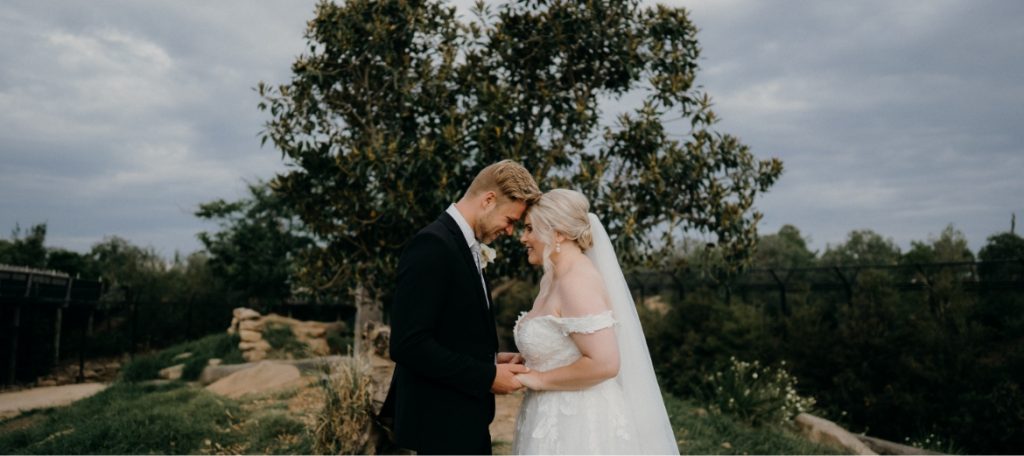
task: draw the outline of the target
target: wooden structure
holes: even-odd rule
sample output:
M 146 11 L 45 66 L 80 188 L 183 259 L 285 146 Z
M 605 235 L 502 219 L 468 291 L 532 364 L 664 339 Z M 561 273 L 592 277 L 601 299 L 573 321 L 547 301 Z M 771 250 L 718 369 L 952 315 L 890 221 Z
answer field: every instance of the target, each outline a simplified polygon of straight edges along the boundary
M 76 279 L 63 272 L 12 266 L 0 264 L 0 323 L 3 327 L 5 355 L 0 366 L 0 383 L 13 384 L 19 377 L 19 370 L 24 364 L 45 363 L 47 368 L 56 365 L 60 358 L 61 348 L 61 338 L 65 312 L 72 308 L 84 310 L 90 315 L 94 312 L 103 290 L 101 281 Z M 52 315 L 52 330 L 39 333 L 37 321 L 30 329 L 25 319 L 28 314 L 35 316 Z M 50 352 L 42 356 L 30 349 L 33 345 L 51 348 Z M 51 338 L 45 343 L 36 343 L 41 336 Z M 33 330 L 31 334 L 25 334 L 25 328 Z M 82 372 L 80 359 L 79 381 Z M 79 347 L 80 353 L 84 353 L 84 347 Z M 33 342 L 27 348 L 25 342 Z M 28 376 L 34 376 L 32 371 Z

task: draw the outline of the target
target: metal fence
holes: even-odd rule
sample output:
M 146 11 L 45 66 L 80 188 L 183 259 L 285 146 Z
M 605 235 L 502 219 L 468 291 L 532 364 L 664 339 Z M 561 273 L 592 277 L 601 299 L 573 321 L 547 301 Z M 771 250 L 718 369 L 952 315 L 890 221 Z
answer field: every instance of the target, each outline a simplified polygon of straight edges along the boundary
M 62 343 L 61 336 L 66 333 L 65 328 L 67 316 L 93 312 L 103 292 L 103 285 L 100 281 L 80 280 L 60 272 L 4 265 L 0 265 L 0 321 L 5 322 L 5 350 L 0 371 L 0 381 L 10 385 L 17 380 L 33 377 L 39 374 L 38 365 L 51 367 L 57 364 L 61 357 Z M 49 325 L 50 331 L 44 330 Z
M 852 306 L 855 293 L 869 283 L 876 285 L 881 282 L 886 287 L 899 292 L 918 292 L 933 300 L 941 285 L 954 285 L 963 292 L 979 294 L 1004 293 L 1024 293 L 1024 259 L 1007 260 L 887 265 L 829 266 L 794 268 L 751 268 L 733 277 L 722 279 L 695 270 L 663 271 L 640 270 L 631 272 L 628 278 L 633 290 L 634 298 L 642 302 L 651 296 L 669 293 L 681 300 L 698 289 L 710 289 L 721 293 L 727 302 L 734 296 L 747 297 L 758 296 L 773 300 L 784 315 L 789 313 L 793 296 L 821 295 L 825 293 Z

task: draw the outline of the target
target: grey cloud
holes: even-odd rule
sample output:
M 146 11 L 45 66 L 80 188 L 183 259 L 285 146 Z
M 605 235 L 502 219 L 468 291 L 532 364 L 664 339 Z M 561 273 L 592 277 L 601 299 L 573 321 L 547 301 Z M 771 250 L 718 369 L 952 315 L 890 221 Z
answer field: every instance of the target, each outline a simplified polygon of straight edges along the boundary
M 934 234 L 951 222 L 966 233 L 973 249 L 980 248 L 987 236 L 1007 228 L 1011 211 L 1023 215 L 1022 194 L 1024 93 L 1023 2 L 1003 1 L 686 1 L 666 2 L 690 8 L 704 49 L 698 81 L 716 101 L 720 131 L 739 136 L 759 157 L 779 156 L 787 167 L 782 180 L 757 202 L 765 217 L 761 232 L 773 232 L 786 223 L 794 224 L 814 240 L 814 249 L 841 242 L 851 229 L 872 228 L 905 246 Z M 257 135 L 266 119 L 251 88 L 258 82 L 287 83 L 290 64 L 304 49 L 303 33 L 316 1 L 268 1 L 255 2 L 7 2 L 0 6 L 0 231 L 44 221 L 50 224 L 50 243 L 83 251 L 106 235 L 119 235 L 169 254 L 199 248 L 194 233 L 212 227 L 190 215 L 199 203 L 217 198 L 231 199 L 244 195 L 244 179 L 267 178 L 283 168 L 278 151 L 260 147 Z M 636 103 L 636 96 L 604 101 L 606 123 Z M 452 2 L 465 13 L 471 0 Z M 686 121 L 670 125 L 685 134 Z
M 316 2 L 144 3 L 134 2 L 68 3 L 16 2 L 0 6 L 0 61 L 0 141 L 4 161 L 0 184 L 4 199 L 0 229 L 9 230 L 16 224 L 48 223 L 50 244 L 84 251 L 107 235 L 120 235 L 142 245 L 153 245 L 166 255 L 198 249 L 195 233 L 210 226 L 191 215 L 199 203 L 218 198 L 234 199 L 244 194 L 244 179 L 267 178 L 282 167 L 279 155 L 270 148 L 260 149 L 257 134 L 264 120 L 256 108 L 258 97 L 251 89 L 259 80 L 286 81 L 292 59 L 302 51 L 304 25 Z
M 762 232 L 771 232 L 790 222 L 815 239 L 817 248 L 843 241 L 849 230 L 868 227 L 893 238 L 905 248 L 952 223 L 967 234 L 972 248 L 979 249 L 987 236 L 1008 229 L 1010 212 L 1021 213 L 1024 184 L 1019 177 L 1024 136 L 1017 124 L 1024 115 L 1024 49 L 1015 43 L 1024 42 L 1024 30 L 1018 26 L 1024 7 L 1020 2 L 973 2 L 951 1 L 870 2 L 748 1 L 708 2 L 674 2 L 692 9 L 691 16 L 702 30 L 699 37 L 704 50 L 699 80 L 717 102 L 721 130 L 741 137 L 760 156 L 779 156 L 788 169 L 776 187 L 758 201 L 765 216 Z

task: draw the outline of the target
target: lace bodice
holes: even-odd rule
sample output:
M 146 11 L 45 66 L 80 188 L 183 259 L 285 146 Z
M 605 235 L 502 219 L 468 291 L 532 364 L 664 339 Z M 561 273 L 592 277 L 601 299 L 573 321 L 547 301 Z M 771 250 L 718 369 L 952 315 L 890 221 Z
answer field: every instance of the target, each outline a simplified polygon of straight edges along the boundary
M 570 391 L 528 391 L 519 412 L 512 451 L 518 454 L 632 454 L 640 452 L 634 429 L 625 414 L 626 406 L 621 389 L 614 378 L 585 389 Z M 582 317 L 559 317 L 551 315 L 527 318 L 525 312 L 520 315 L 513 330 L 517 346 L 524 357 L 526 365 L 534 370 L 547 371 L 574 363 L 581 355 L 570 335 L 574 333 L 592 333 L 617 325 L 611 310 Z
M 574 333 L 591 333 L 615 325 L 611 310 L 600 313 L 579 317 L 561 317 L 550 315 L 526 318 L 527 312 L 521 312 L 513 330 L 517 346 L 524 357 L 527 367 L 543 371 L 550 370 L 570 364 L 578 359 L 581 354 L 569 334 Z

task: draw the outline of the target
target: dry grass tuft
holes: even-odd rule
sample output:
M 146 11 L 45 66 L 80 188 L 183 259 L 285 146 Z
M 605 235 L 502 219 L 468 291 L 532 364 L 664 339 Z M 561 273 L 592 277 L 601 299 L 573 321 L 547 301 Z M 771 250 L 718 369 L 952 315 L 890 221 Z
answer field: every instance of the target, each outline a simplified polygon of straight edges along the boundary
M 334 366 L 336 371 L 332 374 L 329 366 L 325 366 L 325 374 L 321 379 L 320 384 L 324 391 L 324 405 L 317 417 L 317 423 L 314 439 L 314 452 L 321 454 L 375 454 L 378 434 L 374 426 L 373 416 L 374 410 L 374 387 L 370 366 L 367 361 L 359 357 L 349 357 Z

